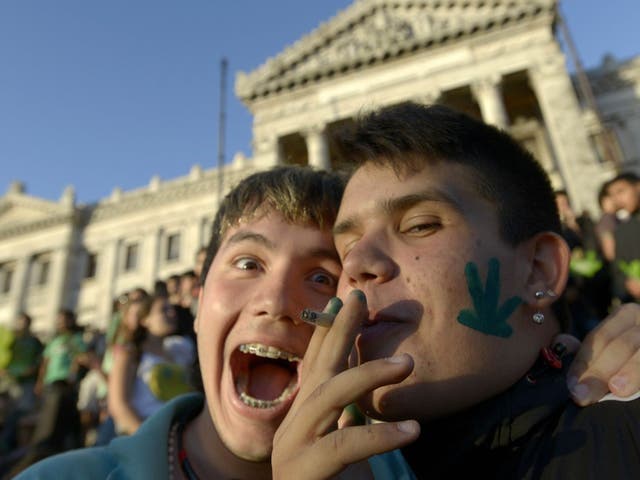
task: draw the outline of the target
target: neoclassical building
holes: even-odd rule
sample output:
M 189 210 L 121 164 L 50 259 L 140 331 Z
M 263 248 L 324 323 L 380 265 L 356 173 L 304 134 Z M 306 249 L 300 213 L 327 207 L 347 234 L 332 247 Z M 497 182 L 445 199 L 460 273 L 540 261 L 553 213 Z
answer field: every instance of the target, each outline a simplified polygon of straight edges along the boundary
M 576 208 L 597 211 L 595 193 L 602 182 L 622 169 L 640 169 L 640 57 L 620 63 L 609 57 L 586 77 L 571 77 L 556 34 L 559 20 L 556 0 L 358 0 L 252 72 L 236 74 L 235 93 L 253 113 L 253 153 L 249 159 L 240 154 L 220 171 L 193 167 L 187 176 L 162 182 L 156 176 L 143 188 L 125 193 L 116 187 L 111 196 L 90 205 L 76 205 L 72 189 L 67 189 L 57 203 L 29 196 L 17 182 L 0 199 L 0 323 L 10 324 L 21 309 L 34 316 L 36 330 L 46 335 L 52 331 L 56 311 L 62 306 L 76 310 L 81 323 L 104 327 L 109 319 L 113 300 L 121 293 L 139 286 L 151 289 L 155 281 L 192 268 L 196 251 L 208 242 L 212 217 L 221 194 L 249 173 L 278 164 L 308 164 L 318 168 L 335 168 L 340 162 L 331 148 L 330 135 L 367 110 L 408 100 L 450 105 L 506 130 L 535 154 L 557 187 L 567 190 Z

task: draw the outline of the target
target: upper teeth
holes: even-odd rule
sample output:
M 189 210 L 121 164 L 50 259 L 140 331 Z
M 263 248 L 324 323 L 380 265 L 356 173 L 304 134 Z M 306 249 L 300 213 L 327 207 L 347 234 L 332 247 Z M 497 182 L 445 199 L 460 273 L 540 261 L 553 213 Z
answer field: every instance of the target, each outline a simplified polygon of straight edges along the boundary
M 294 354 L 278 349 L 278 348 L 261 344 L 243 344 L 238 348 L 241 352 L 274 359 L 284 359 L 290 362 L 298 362 L 302 360 L 300 358 Z

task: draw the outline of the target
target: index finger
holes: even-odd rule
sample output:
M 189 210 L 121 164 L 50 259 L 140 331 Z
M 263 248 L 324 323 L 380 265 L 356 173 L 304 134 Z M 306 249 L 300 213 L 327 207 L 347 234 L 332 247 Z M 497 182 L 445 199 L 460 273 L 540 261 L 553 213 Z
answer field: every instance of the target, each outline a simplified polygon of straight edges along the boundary
M 571 378 L 580 379 L 586 374 L 588 370 L 602 353 L 610 342 L 623 335 L 629 330 L 640 324 L 640 305 L 628 304 L 620 307 L 599 324 L 584 340 L 570 368 L 568 375 Z M 627 359 L 623 359 L 622 364 Z

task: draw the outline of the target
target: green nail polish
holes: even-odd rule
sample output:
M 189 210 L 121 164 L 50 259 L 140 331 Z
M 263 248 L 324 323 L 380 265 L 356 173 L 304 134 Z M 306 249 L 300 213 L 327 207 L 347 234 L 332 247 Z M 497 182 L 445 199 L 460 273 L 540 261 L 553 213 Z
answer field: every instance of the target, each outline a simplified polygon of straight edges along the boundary
M 332 297 L 329 301 L 324 311 L 327 313 L 331 313 L 335 315 L 340 311 L 343 305 L 343 302 L 337 297 Z
M 360 290 L 353 290 L 351 293 L 356 296 L 357 296 L 361 303 L 366 304 L 367 302 L 365 294 Z

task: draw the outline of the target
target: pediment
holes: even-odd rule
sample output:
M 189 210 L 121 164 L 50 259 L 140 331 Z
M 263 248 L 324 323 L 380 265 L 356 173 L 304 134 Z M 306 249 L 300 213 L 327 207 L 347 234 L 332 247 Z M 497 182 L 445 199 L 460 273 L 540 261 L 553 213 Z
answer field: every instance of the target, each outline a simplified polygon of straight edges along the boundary
M 21 195 L 8 195 L 0 200 L 0 231 L 31 225 L 36 225 L 47 224 L 57 220 L 63 217 L 67 217 L 73 212 L 69 208 L 57 202 L 50 201 L 20 194 Z
M 399 56 L 509 25 L 526 21 L 541 14 L 555 13 L 556 0 L 357 0 L 356 2 L 261 66 L 249 73 L 239 72 L 236 77 L 235 94 L 248 104 L 256 98 L 268 96 L 350 71 L 355 70 Z

